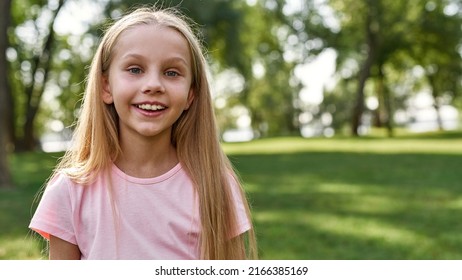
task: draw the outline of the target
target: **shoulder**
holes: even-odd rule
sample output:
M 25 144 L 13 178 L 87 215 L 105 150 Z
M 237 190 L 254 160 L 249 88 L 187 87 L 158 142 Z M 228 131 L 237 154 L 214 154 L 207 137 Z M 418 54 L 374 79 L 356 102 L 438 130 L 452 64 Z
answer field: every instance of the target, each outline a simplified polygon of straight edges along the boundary
M 45 188 L 40 196 L 40 206 L 48 205 L 48 207 L 61 207 L 64 205 L 71 204 L 71 202 L 75 196 L 76 188 L 77 185 L 69 176 L 62 172 L 57 172 L 52 176 L 46 184 Z
M 50 179 L 47 183 L 44 192 L 45 194 L 50 193 L 63 192 L 68 191 L 69 187 L 74 184 L 68 175 L 67 175 L 63 172 L 56 172 Z
M 95 180 L 88 183 L 81 183 L 76 180 L 65 170 L 62 170 L 55 173 L 50 179 L 47 183 L 43 195 L 45 197 L 53 197 L 56 199 L 74 199 L 78 197 L 82 196 L 82 194 L 89 191 L 93 185 L 100 181 L 100 176 L 96 176 Z

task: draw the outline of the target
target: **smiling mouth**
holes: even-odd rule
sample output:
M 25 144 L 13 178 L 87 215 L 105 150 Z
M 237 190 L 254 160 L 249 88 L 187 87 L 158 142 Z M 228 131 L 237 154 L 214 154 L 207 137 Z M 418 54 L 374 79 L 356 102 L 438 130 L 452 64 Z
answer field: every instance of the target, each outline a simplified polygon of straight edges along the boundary
M 167 107 L 160 105 L 142 104 L 138 104 L 140 105 L 135 105 L 137 108 L 148 111 L 160 111 L 166 109 Z

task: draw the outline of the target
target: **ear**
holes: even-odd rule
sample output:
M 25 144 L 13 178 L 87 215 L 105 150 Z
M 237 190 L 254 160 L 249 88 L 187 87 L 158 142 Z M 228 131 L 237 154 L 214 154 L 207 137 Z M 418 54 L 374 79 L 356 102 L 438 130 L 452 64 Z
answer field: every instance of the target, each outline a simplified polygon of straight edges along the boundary
M 113 97 L 111 93 L 111 87 L 110 89 L 109 79 L 107 75 L 102 75 L 102 98 L 105 104 L 112 104 L 113 102 Z
M 190 107 L 194 99 L 195 93 L 194 95 L 194 90 L 191 88 L 188 94 L 187 104 L 186 105 L 185 110 L 188 110 Z

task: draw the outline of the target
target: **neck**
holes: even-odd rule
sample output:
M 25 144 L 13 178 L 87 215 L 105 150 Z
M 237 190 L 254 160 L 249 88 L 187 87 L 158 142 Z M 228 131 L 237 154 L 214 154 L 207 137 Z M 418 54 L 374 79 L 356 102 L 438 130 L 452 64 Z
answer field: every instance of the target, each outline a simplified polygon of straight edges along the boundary
M 143 137 L 125 137 L 120 136 L 120 142 L 122 153 L 116 160 L 115 163 L 124 173 L 131 176 L 141 178 L 150 178 L 159 176 L 165 173 L 178 164 L 178 160 L 176 150 L 171 143 L 170 136 L 166 137 L 153 137 L 149 138 Z

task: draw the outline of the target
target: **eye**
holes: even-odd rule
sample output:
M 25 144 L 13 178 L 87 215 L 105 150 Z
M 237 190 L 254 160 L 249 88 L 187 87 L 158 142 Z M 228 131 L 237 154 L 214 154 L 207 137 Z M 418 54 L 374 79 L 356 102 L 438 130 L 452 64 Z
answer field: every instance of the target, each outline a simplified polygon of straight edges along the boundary
M 132 74 L 141 74 L 142 72 L 141 68 L 137 67 L 132 67 L 127 70 L 127 71 Z
M 166 76 L 173 77 L 179 76 L 179 73 L 175 71 L 169 70 L 171 71 L 166 71 L 165 74 Z

